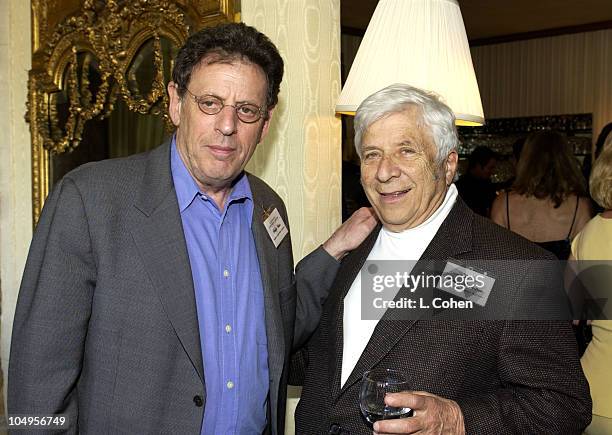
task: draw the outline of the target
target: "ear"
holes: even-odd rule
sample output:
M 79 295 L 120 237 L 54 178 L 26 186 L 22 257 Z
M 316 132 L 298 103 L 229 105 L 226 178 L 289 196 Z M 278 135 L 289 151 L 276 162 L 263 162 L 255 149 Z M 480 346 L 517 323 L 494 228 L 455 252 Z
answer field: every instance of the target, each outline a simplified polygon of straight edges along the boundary
M 170 81 L 167 88 L 170 100 L 169 105 L 169 114 L 172 121 L 174 125 L 178 127 L 180 123 L 180 116 L 182 99 L 179 95 L 178 91 L 178 87 L 175 83 Z
M 445 163 L 445 173 L 446 185 L 449 186 L 453 181 L 457 170 L 458 162 L 458 155 L 456 150 L 452 150 L 447 157 Z
M 262 129 L 262 131 L 260 137 L 260 141 L 264 139 L 268 132 L 273 113 L 275 109 L 275 107 L 273 107 L 268 110 L 268 114 L 267 118 L 264 122 Z

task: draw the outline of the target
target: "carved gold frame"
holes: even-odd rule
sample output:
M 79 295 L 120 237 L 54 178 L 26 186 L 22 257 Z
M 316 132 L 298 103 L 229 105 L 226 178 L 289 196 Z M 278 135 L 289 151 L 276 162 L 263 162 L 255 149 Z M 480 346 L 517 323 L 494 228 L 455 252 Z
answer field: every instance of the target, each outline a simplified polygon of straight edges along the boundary
M 38 221 L 44 201 L 50 190 L 50 153 L 62 153 L 78 146 L 85 123 L 92 118 L 104 118 L 112 112 L 116 98 L 123 98 L 130 110 L 142 113 L 152 113 L 162 117 L 170 124 L 166 111 L 167 99 L 163 77 L 163 62 L 160 38 L 165 37 L 178 47 L 184 43 L 189 33 L 217 23 L 238 20 L 239 0 L 32 0 L 32 68 L 29 73 L 26 121 L 30 123 L 32 153 L 32 200 L 34 225 Z M 135 95 L 128 86 L 128 69 L 141 46 L 152 39 L 154 48 L 155 79 L 147 96 Z M 77 52 L 88 52 L 96 58 L 102 82 L 94 99 L 89 90 L 86 76 L 77 77 Z M 51 103 L 54 94 L 61 90 L 65 73 L 67 77 L 70 111 L 64 129 L 60 130 L 58 116 Z

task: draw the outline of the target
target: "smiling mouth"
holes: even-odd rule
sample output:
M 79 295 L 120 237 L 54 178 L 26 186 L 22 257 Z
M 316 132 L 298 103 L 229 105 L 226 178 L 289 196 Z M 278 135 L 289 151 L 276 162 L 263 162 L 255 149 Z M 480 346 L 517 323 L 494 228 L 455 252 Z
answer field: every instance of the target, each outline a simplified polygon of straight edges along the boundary
M 379 194 L 384 197 L 390 198 L 399 197 L 409 192 L 412 189 L 409 189 L 405 190 L 397 191 L 386 193 L 380 192 Z
M 382 192 L 379 192 L 381 203 L 392 204 L 397 203 L 403 200 L 406 195 L 411 189 L 407 189 L 405 190 L 400 190 L 386 193 Z

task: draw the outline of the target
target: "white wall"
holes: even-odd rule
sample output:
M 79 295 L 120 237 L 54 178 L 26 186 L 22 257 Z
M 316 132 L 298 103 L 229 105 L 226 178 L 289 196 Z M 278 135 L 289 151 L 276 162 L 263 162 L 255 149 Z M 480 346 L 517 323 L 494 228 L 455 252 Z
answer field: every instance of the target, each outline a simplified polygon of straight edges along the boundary
M 491 118 L 587 113 L 593 113 L 593 131 L 594 141 L 604 125 L 612 120 L 612 29 L 475 47 L 471 51 L 486 117 Z
M 30 2 L 22 0 L 1 0 L 0 5 L 0 130 L 2 137 L 0 144 L 0 277 L 1 303 L 0 338 L 1 364 L 5 382 L 4 393 L 6 392 L 6 373 L 10 346 L 11 330 L 18 289 L 32 233 L 31 192 L 31 157 L 29 128 L 24 119 L 27 96 L 27 73 L 31 66 L 30 15 Z

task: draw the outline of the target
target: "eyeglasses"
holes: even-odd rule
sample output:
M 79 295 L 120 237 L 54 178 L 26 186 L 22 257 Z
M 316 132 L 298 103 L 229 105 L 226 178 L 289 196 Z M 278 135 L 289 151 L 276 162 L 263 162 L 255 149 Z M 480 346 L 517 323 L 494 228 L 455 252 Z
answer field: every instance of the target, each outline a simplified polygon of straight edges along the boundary
M 253 104 L 248 103 L 238 104 L 237 105 L 225 104 L 223 100 L 215 96 L 211 95 L 197 96 L 187 89 L 185 90 L 191 95 L 201 111 L 205 114 L 210 115 L 215 115 L 219 113 L 227 106 L 234 108 L 235 111 L 239 120 L 245 123 L 253 123 L 258 121 L 265 113 L 265 109 Z

